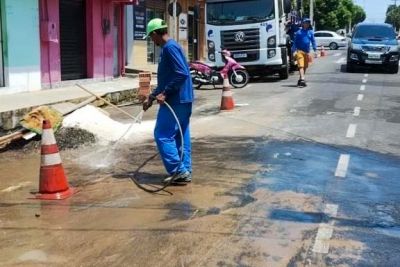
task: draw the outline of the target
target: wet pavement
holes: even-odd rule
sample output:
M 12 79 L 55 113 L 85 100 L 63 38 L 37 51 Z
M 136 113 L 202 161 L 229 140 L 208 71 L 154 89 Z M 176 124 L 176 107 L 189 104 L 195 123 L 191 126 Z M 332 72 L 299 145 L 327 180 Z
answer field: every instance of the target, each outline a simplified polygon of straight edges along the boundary
M 11 151 L 0 154 L 0 259 L 0 266 L 397 266 L 400 261 L 400 158 L 399 117 L 400 79 L 398 75 L 369 74 L 363 101 L 356 101 L 365 73 L 349 74 L 341 72 L 342 66 L 334 62 L 344 55 L 318 59 L 309 76 L 309 87 L 302 89 L 291 87 L 297 77 L 281 82 L 256 80 L 247 88 L 234 91 L 235 102 L 241 105 L 232 112 L 218 113 L 221 92 L 217 90 L 196 91 L 199 100 L 195 107 L 192 126 L 193 142 L 194 181 L 188 186 L 171 187 L 157 194 L 148 194 L 138 189 L 132 181 L 133 177 L 146 186 L 159 186 L 165 174 L 149 132 L 149 140 L 137 142 L 132 140 L 113 147 L 90 146 L 62 151 L 63 162 L 71 184 L 78 192 L 66 201 L 41 201 L 30 199 L 30 192 L 37 190 L 40 156 L 38 151 Z M 345 137 L 349 124 L 358 124 L 355 137 Z M 355 104 L 362 109 L 358 117 L 353 114 Z M 139 107 L 126 107 L 128 111 L 136 114 Z M 154 109 L 144 119 L 154 119 Z M 111 112 L 112 117 L 124 121 L 120 115 Z M 348 159 L 347 165 L 339 162 L 341 158 Z

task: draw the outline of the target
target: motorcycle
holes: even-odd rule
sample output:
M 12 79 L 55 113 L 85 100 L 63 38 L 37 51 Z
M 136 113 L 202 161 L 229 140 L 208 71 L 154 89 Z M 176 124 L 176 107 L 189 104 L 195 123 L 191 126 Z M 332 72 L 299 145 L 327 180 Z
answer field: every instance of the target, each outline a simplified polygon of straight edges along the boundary
M 218 53 L 222 55 L 225 66 L 219 71 L 215 70 L 208 65 L 202 62 L 198 61 L 194 62 L 190 62 L 190 71 L 192 78 L 193 84 L 196 89 L 200 89 L 204 85 L 213 85 L 214 89 L 218 85 L 223 84 L 223 77 L 228 76 L 229 81 L 232 86 L 236 88 L 243 88 L 248 84 L 249 80 L 249 74 L 243 66 L 239 64 L 232 58 L 231 53 L 225 49 Z

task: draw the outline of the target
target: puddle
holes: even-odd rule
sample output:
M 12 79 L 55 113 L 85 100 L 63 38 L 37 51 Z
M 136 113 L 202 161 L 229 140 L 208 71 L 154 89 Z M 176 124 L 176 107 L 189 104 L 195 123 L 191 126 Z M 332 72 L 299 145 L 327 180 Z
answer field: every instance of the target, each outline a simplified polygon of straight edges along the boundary
M 295 222 L 300 223 L 321 223 L 326 216 L 322 213 L 306 212 L 295 211 L 282 209 L 274 209 L 269 215 L 268 217 L 273 220 L 278 220 Z
M 343 114 L 348 113 L 353 111 L 350 109 L 341 109 L 336 107 L 336 102 L 340 99 L 312 99 L 311 103 L 308 106 L 304 107 L 297 107 L 297 111 L 296 109 L 297 114 L 307 116 L 313 116 L 331 114 Z
M 383 234 L 387 236 L 396 238 L 400 238 L 400 227 L 393 227 L 391 228 L 374 228 L 375 231 L 379 233 Z
M 165 220 L 171 220 L 175 219 L 180 220 L 187 220 L 191 218 L 196 211 L 196 209 L 191 203 L 187 201 L 185 201 L 181 202 L 167 203 L 164 207 L 164 208 L 169 210 L 167 216 L 166 214 Z

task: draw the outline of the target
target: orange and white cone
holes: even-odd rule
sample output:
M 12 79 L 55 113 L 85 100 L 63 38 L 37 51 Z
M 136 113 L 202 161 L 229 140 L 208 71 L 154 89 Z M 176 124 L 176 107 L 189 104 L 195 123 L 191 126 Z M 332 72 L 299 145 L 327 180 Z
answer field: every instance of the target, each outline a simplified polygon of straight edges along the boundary
M 229 80 L 227 75 L 224 75 L 223 85 L 223 89 L 221 103 L 220 110 L 222 111 L 226 111 L 233 110 L 235 105 L 234 102 L 233 98 L 233 94 L 231 90 Z
M 51 125 L 50 121 L 44 119 L 42 128 L 43 128 L 41 144 L 41 161 L 40 172 L 39 191 L 36 195 L 36 199 L 51 200 L 58 200 L 67 198 L 71 196 L 74 192 L 73 188 L 70 188 L 67 181 L 58 148 Z

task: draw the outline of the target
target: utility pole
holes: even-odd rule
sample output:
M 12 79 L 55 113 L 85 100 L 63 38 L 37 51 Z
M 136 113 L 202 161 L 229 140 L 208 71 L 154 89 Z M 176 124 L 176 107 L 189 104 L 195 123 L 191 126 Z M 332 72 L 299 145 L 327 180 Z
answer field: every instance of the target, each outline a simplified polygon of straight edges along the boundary
M 312 24 L 310 24 L 314 26 L 314 0 L 310 0 L 310 10 L 309 15 L 310 13 L 310 19 Z
M 391 0 L 393 1 L 395 6 L 397 7 L 397 0 Z

